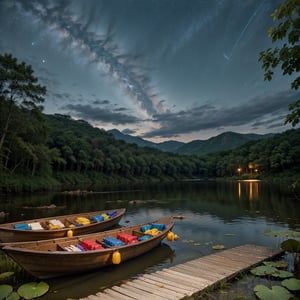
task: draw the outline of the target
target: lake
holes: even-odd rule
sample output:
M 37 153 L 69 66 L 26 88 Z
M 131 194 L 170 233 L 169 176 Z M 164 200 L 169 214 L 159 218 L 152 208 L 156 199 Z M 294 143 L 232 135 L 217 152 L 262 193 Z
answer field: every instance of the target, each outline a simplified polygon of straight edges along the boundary
M 223 245 L 227 248 L 245 244 L 254 244 L 272 247 L 278 247 L 284 238 L 267 235 L 271 232 L 294 230 L 300 231 L 300 202 L 295 199 L 288 185 L 284 183 L 275 184 L 257 181 L 185 181 L 187 182 L 116 185 L 97 187 L 98 193 L 91 193 L 76 195 L 53 193 L 2 197 L 0 211 L 7 213 L 7 217 L 0 222 L 4 222 L 91 211 L 124 207 L 128 210 L 121 220 L 120 225 L 125 226 L 151 221 L 167 215 L 184 217 L 176 220 L 173 230 L 180 237 L 177 241 L 171 242 L 165 240 L 162 245 L 153 251 L 134 260 L 86 274 L 46 280 L 50 287 L 50 292 L 40 299 L 60 300 L 71 298 L 76 299 L 96 293 L 106 287 L 137 276 L 139 274 L 151 272 L 209 254 L 214 252 L 212 245 Z M 54 205 L 55 209 L 35 209 L 32 207 Z

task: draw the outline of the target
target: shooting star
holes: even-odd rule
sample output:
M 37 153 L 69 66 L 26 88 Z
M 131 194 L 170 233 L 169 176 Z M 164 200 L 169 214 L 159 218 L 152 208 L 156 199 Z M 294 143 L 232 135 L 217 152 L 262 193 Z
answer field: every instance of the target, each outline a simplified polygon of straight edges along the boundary
M 224 53 L 223 52 L 223 57 L 227 60 L 229 61 L 231 58 L 235 49 L 238 45 L 240 41 L 244 35 L 249 26 L 252 22 L 255 17 L 263 5 L 265 1 L 262 1 L 261 3 L 251 16 L 241 32 L 234 44 L 231 50 L 229 55 L 227 55 Z

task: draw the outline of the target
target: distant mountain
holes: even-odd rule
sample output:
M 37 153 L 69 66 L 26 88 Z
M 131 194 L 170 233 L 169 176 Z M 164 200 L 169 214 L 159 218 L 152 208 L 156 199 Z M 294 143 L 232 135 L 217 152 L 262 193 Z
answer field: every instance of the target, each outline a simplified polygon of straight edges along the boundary
M 235 148 L 250 141 L 265 139 L 274 136 L 274 134 L 267 134 L 263 135 L 255 134 L 243 134 L 232 132 L 226 132 L 214 137 L 210 138 L 206 140 L 196 140 L 186 143 L 175 141 L 168 141 L 160 143 L 156 143 L 144 140 L 142 138 L 124 134 L 114 128 L 113 130 L 107 131 L 112 134 L 116 139 L 125 141 L 127 143 L 134 143 L 142 147 L 151 147 L 163 151 L 189 155 L 194 154 L 204 154 L 227 150 Z
M 210 138 L 206 140 L 195 140 L 185 144 L 179 148 L 176 152 L 182 154 L 204 154 L 233 149 L 241 145 L 251 141 L 269 138 L 275 135 L 273 134 L 267 134 L 263 135 L 255 134 L 243 134 L 232 132 L 226 132 L 217 136 Z
M 145 140 L 139 137 L 136 137 L 129 135 L 121 133 L 120 131 L 116 129 L 114 129 L 106 131 L 111 134 L 118 140 L 122 140 L 126 142 L 127 143 L 132 143 L 142 147 L 150 147 L 157 148 L 155 143 L 148 141 Z
M 178 153 L 178 150 L 185 145 L 185 143 L 177 141 L 169 140 L 171 141 L 160 142 L 162 143 L 157 143 L 156 146 L 159 150 L 169 152 L 173 152 Z

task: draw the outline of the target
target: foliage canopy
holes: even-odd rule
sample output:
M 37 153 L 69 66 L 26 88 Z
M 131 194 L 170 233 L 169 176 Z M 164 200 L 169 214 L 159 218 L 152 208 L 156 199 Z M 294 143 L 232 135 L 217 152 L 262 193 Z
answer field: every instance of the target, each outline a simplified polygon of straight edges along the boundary
M 290 75 L 297 74 L 300 70 L 300 47 L 299 43 L 300 33 L 300 0 L 285 0 L 282 4 L 281 3 L 272 15 L 275 25 L 269 29 L 269 36 L 273 43 L 284 40 L 283 46 L 277 46 L 273 49 L 270 48 L 260 53 L 259 59 L 262 63 L 262 67 L 265 71 L 264 78 L 269 81 L 272 80 L 274 73 L 274 69 L 279 66 L 281 67 L 283 75 Z M 286 118 L 285 123 L 291 123 L 294 127 L 300 122 L 300 100 L 297 100 L 289 105 L 290 112 Z M 296 76 L 291 83 L 291 88 L 297 90 L 300 85 L 300 76 L 296 75 Z

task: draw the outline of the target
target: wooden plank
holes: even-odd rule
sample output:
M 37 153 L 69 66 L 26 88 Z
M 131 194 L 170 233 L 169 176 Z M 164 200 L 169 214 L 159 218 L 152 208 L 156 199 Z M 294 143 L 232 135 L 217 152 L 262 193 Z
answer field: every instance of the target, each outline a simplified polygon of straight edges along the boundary
M 114 300 L 116 299 L 111 296 L 107 294 L 101 293 L 97 293 L 96 296 L 97 298 L 95 299 L 102 300 Z
M 137 283 L 131 282 L 127 282 L 125 288 L 130 288 L 132 287 L 140 290 L 147 294 L 149 299 L 160 300 L 166 300 L 170 298 L 164 296 L 164 293 L 160 293 L 158 292 L 154 289 L 150 290 L 143 286 L 144 285 L 139 282 Z
M 173 274 L 182 280 L 183 278 L 189 281 L 191 280 L 192 281 L 198 285 L 200 287 L 201 285 L 206 286 L 212 283 L 208 280 L 204 280 L 196 276 L 194 276 L 190 274 L 181 272 L 181 270 L 171 269 L 170 269 L 163 270 L 168 273 Z
M 193 266 L 185 265 L 178 265 L 173 269 L 180 270 L 184 273 L 188 273 L 193 274 L 193 275 L 203 279 L 203 280 L 207 280 L 205 281 L 212 283 L 215 281 L 220 279 L 220 274 L 212 273 L 212 271 L 206 268 L 202 268 L 201 270 L 200 266 L 196 272 L 195 269 Z
M 239 269 L 243 268 L 249 264 L 244 261 L 243 262 L 231 261 L 228 260 L 226 262 L 223 257 L 206 257 L 205 259 L 194 262 L 193 265 L 197 268 L 201 267 L 204 269 L 215 270 L 213 271 L 218 272 L 219 270 L 230 271 L 228 272 L 237 270 L 235 269 Z M 192 263 L 188 261 L 187 265 L 192 265 Z
M 114 298 L 112 299 L 119 300 L 131 300 L 136 298 L 129 297 L 123 294 L 121 294 L 112 289 L 106 289 L 104 292 L 104 293 L 109 295 L 110 296 Z
M 178 283 L 183 284 L 187 286 L 195 288 L 199 288 L 199 283 L 197 282 L 193 282 L 188 280 L 184 278 L 178 278 L 178 276 L 176 275 L 161 271 L 158 273 L 156 273 L 156 277 L 157 276 L 171 280 Z
M 151 274 L 144 274 L 142 277 L 143 280 L 149 280 L 155 282 L 158 286 L 162 285 L 160 284 L 168 286 L 168 288 L 177 288 L 181 289 L 190 295 L 190 294 L 195 292 L 196 289 L 194 288 L 188 287 L 185 285 L 175 282 L 163 278 L 157 277 L 159 276 L 154 276 Z
M 194 263 L 188 263 L 184 266 L 190 267 L 192 272 L 192 270 L 196 270 L 196 273 L 208 272 L 209 273 L 214 274 L 218 277 L 219 273 L 221 275 L 225 275 L 234 272 L 238 269 L 242 268 L 246 265 L 240 265 L 238 266 L 231 263 L 230 266 L 219 263 L 214 259 L 210 259 L 212 260 L 204 260 Z
M 151 299 L 155 299 L 155 296 L 159 296 L 160 300 L 161 298 L 168 299 L 181 299 L 183 296 L 183 294 L 180 294 L 174 291 L 164 289 L 164 288 L 157 289 L 153 289 L 153 286 L 141 280 L 134 280 L 136 281 L 128 282 L 126 283 L 126 287 L 127 285 L 131 285 L 139 289 L 146 291 L 151 295 Z
M 180 287 L 177 285 L 164 284 L 160 282 L 152 280 L 143 276 L 144 277 L 140 277 L 139 280 L 143 281 L 152 285 L 154 289 L 155 288 L 158 288 L 156 287 L 167 289 L 165 290 L 170 290 L 175 291 L 179 293 L 181 293 L 185 296 L 187 296 L 190 294 L 188 290 L 184 289 L 184 286 L 180 286 Z
M 215 287 L 218 282 L 231 279 L 239 273 L 243 272 L 260 263 L 264 260 L 270 259 L 284 252 L 283 251 L 255 245 L 244 245 L 229 249 L 224 250 L 168 268 L 148 274 L 142 275 L 136 279 L 127 282 L 119 286 L 114 286 L 101 292 L 82 299 L 83 300 L 130 300 L 134 299 L 139 300 L 147 300 L 151 299 L 156 300 L 165 300 L 182 299 L 186 297 L 196 295 L 209 287 Z
M 148 299 L 161 300 L 165 300 L 169 299 L 170 300 L 170 298 L 163 297 L 154 295 L 153 293 L 143 290 L 133 285 L 130 285 L 126 283 L 127 284 L 123 284 L 119 287 L 115 287 L 117 291 L 119 291 L 127 295 L 128 294 L 137 298 L 138 299 Z M 132 292 L 133 294 L 133 295 L 131 294 Z
M 101 292 L 99 292 L 95 295 L 100 298 L 97 299 L 110 300 L 112 300 L 117 299 L 111 296 L 112 295 L 105 294 Z

